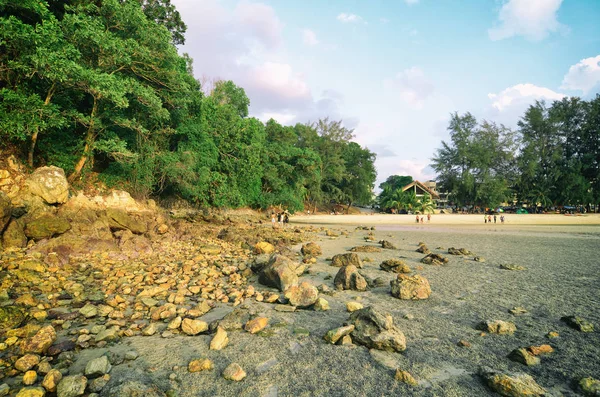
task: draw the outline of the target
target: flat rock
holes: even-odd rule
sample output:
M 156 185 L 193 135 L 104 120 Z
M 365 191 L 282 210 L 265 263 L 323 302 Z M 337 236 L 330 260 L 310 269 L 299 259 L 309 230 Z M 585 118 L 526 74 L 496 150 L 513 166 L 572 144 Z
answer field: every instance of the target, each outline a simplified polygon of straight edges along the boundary
M 410 267 L 402 260 L 396 259 L 389 259 L 384 261 L 380 264 L 380 268 L 386 272 L 401 273 L 410 273 L 411 271 Z
M 488 332 L 498 334 L 513 334 L 516 330 L 516 326 L 514 323 L 501 320 L 490 320 L 483 322 L 480 326 L 481 329 Z
M 355 253 L 346 253 L 342 254 L 338 254 L 334 256 L 331 261 L 331 266 L 337 267 L 341 267 L 349 265 L 353 265 L 357 268 L 362 268 L 363 266 L 359 256 Z
M 21 350 L 25 353 L 32 353 L 41 354 L 45 353 L 48 349 L 55 341 L 57 337 L 55 329 L 50 325 L 42 328 L 32 337 L 27 339 L 23 342 L 21 346 Z
M 244 329 L 248 332 L 252 334 L 258 333 L 266 327 L 268 323 L 268 318 L 264 317 L 258 317 L 248 321 L 244 327 Z
M 480 368 L 480 375 L 492 390 L 504 396 L 511 397 L 540 396 L 546 395 L 546 390 L 541 387 L 530 375 L 523 373 L 500 372 L 487 367 Z
M 339 341 L 345 336 L 350 334 L 355 328 L 355 326 L 351 324 L 346 326 L 340 327 L 330 330 L 324 335 L 324 339 L 328 342 L 334 344 L 335 344 Z
M 188 371 L 191 373 L 199 372 L 209 370 L 213 370 L 214 366 L 213 362 L 211 360 L 204 358 L 206 359 L 202 359 L 192 360 L 188 365 Z
M 71 375 L 63 378 L 60 382 L 57 387 L 57 397 L 75 397 L 83 395 L 85 393 L 85 389 L 87 385 L 87 378 L 82 375 Z
M 48 213 L 46 213 L 26 223 L 24 232 L 27 237 L 37 241 L 53 237 L 64 233 L 71 229 L 71 224 L 67 220 Z
M 540 358 L 535 356 L 531 352 L 524 348 L 521 348 L 513 350 L 508 357 L 512 360 L 523 364 L 529 366 L 538 365 L 540 362 Z
M 357 246 L 350 249 L 351 252 L 355 252 L 374 253 L 381 252 L 381 248 L 373 246 L 368 245 L 366 246 Z
M 44 397 L 46 393 L 46 392 L 43 388 L 39 387 L 27 387 L 20 389 L 18 393 L 17 392 L 16 397 Z
M 586 319 L 576 316 L 565 316 L 560 319 L 565 322 L 571 327 L 582 332 L 594 332 L 594 325 Z
M 91 378 L 101 376 L 110 372 L 112 367 L 107 356 L 103 356 L 90 360 L 86 365 L 84 373 L 86 377 Z
M 181 329 L 185 334 L 190 335 L 196 335 L 200 333 L 208 330 L 208 324 L 205 322 L 200 320 L 187 318 L 182 321 L 181 325 Z

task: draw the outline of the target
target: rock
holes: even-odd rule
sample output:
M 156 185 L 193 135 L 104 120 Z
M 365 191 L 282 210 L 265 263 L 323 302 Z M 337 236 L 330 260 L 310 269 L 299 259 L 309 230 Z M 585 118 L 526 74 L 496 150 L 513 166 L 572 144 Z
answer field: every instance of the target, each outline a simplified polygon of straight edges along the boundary
M 12 204 L 10 199 L 4 192 L 0 191 L 0 234 L 8 224 L 11 218 L 12 212 Z
M 113 341 L 118 339 L 119 337 L 118 333 L 118 329 L 114 328 L 109 328 L 101 331 L 97 334 L 96 333 L 95 339 L 94 339 L 96 343 L 103 341 Z
M 437 265 L 437 266 L 442 265 L 449 262 L 448 258 L 444 257 L 441 255 L 433 253 L 428 254 L 428 255 L 421 259 L 421 262 L 426 264 Z
M 318 291 L 316 287 L 307 282 L 303 282 L 298 286 L 293 286 L 288 289 L 285 293 L 285 298 L 287 298 L 292 306 L 295 306 L 301 308 L 305 308 L 312 305 L 317 301 L 318 297 Z
M 483 322 L 480 326 L 481 329 L 488 332 L 498 334 L 512 334 L 516 331 L 516 327 L 514 323 L 500 320 L 490 320 Z
M 41 167 L 35 170 L 29 177 L 26 182 L 26 184 L 32 194 L 42 198 L 46 203 L 51 205 L 56 204 L 62 204 L 66 202 L 68 198 L 68 192 L 69 186 L 64 171 L 60 168 L 53 166 Z
M 6 229 L 2 235 L 2 243 L 5 248 L 22 248 L 26 247 L 27 243 L 27 236 L 25 235 L 22 221 L 16 219 L 12 219 L 8 224 Z M 0 227 L 0 234 L 2 229 Z M 0 225 L 1 227 L 1 220 Z
M 168 323 L 167 328 L 167 329 L 172 330 L 179 329 L 181 325 L 182 321 L 182 318 L 179 316 L 177 316 Z
M 135 234 L 143 234 L 147 232 L 147 228 L 146 224 L 138 220 L 131 216 L 124 210 L 116 208 L 107 208 L 106 212 L 111 230 L 128 230 Z
M 497 371 L 487 367 L 480 368 L 480 375 L 492 390 L 504 396 L 510 397 L 541 396 L 546 395 L 546 390 L 536 383 L 534 379 L 530 375 L 523 373 L 505 373 Z
M 91 360 L 87 364 L 84 372 L 85 376 L 89 378 L 93 378 L 104 375 L 109 373 L 112 367 L 107 356 L 101 356 L 101 357 Z
M 168 232 L 169 228 L 168 225 L 164 224 L 160 224 L 156 229 L 158 234 L 162 235 Z
M 348 312 L 354 312 L 358 310 L 363 309 L 364 307 L 361 303 L 352 301 L 346 303 L 346 308 Z
M 254 251 L 257 254 L 270 254 L 274 252 L 275 248 L 272 244 L 268 242 L 262 241 L 255 244 Z
M 355 328 L 353 324 L 341 327 L 330 330 L 324 335 L 324 339 L 330 343 L 335 344 L 339 341 L 345 336 L 350 334 Z
M 233 363 L 228 366 L 225 369 L 222 374 L 223 378 L 227 379 L 228 380 L 239 381 L 243 380 L 246 376 L 246 374 L 239 364 L 235 363 Z
M 551 345 L 544 344 L 543 345 L 537 346 L 531 346 L 527 348 L 528 351 L 535 356 L 552 353 L 554 350 Z
M 393 296 L 400 299 L 409 300 L 417 300 L 430 298 L 429 297 L 431 293 L 431 289 L 427 279 L 425 277 L 418 275 L 410 276 L 403 274 L 398 274 L 397 279 L 390 281 L 392 297 Z
M 313 242 L 309 242 L 309 243 L 303 245 L 301 249 L 301 253 L 305 256 L 316 257 L 322 255 L 322 251 L 320 246 L 317 244 Z
M 42 382 L 42 386 L 49 392 L 55 392 L 57 388 L 58 383 L 60 382 L 62 378 L 62 374 L 59 370 L 55 369 L 51 369 L 46 375 L 43 380 Z
M 273 255 L 270 259 L 267 265 L 265 265 L 259 275 L 259 282 L 264 285 L 270 286 L 278 289 L 283 292 L 289 288 L 298 285 L 298 272 L 303 270 L 300 264 L 295 263 L 291 260 L 281 255 Z
M 246 331 L 252 334 L 256 334 L 262 330 L 267 326 L 268 322 L 268 318 L 264 317 L 257 317 L 247 322 L 244 328 Z
M 594 325 L 586 319 L 576 316 L 566 316 L 561 318 L 561 320 L 567 323 L 571 327 L 582 332 L 594 332 Z
M 525 308 L 521 307 L 515 307 L 511 309 L 508 311 L 512 314 L 517 316 L 522 315 L 528 313 L 528 312 Z
M 502 269 L 506 270 L 519 271 L 525 270 L 526 268 L 522 266 L 513 264 L 501 264 L 499 267 Z
M 219 327 L 217 327 L 217 331 L 215 335 L 212 340 L 211 340 L 209 349 L 212 350 L 220 350 L 227 346 L 227 345 L 229 341 L 227 334 L 227 333 L 223 328 Z
M 416 386 L 419 384 L 418 383 L 414 377 L 408 372 L 404 370 L 398 369 L 397 369 L 394 377 L 396 381 L 399 381 L 407 384 L 412 386 Z
M 188 335 L 196 335 L 200 333 L 208 330 L 208 325 L 206 322 L 199 320 L 186 318 L 182 320 L 181 328 L 184 333 Z
M 551 331 L 546 334 L 546 336 L 547 338 L 552 339 L 560 337 L 560 334 L 557 332 L 555 331 Z
M 0 385 L 0 397 L 2 397 L 7 396 L 10 391 L 10 387 L 5 383 L 1 384 Z
M 464 248 L 457 248 L 451 247 L 449 248 L 448 249 L 448 253 L 452 255 L 472 255 L 473 253 L 468 250 Z
M 330 307 L 328 301 L 323 298 L 318 298 L 314 305 L 313 304 L 313 309 L 316 311 L 325 311 L 330 310 Z
M 111 377 L 108 373 L 98 378 L 91 380 L 88 384 L 88 390 L 94 393 L 97 393 L 102 391 L 109 381 L 110 381 Z
M 471 347 L 471 343 L 465 340 L 459 340 L 460 341 L 456 344 L 459 346 L 464 347 Z
M 357 268 L 362 268 L 362 263 L 359 257 L 356 253 L 346 253 L 342 254 L 338 254 L 333 257 L 331 262 L 331 266 L 337 267 L 341 267 L 349 265 L 353 265 Z
M 371 246 L 357 246 L 350 249 L 351 252 L 359 252 L 372 253 L 381 252 L 381 250 L 379 247 Z
M 84 394 L 87 383 L 87 378 L 82 375 L 71 375 L 63 378 L 60 382 L 57 387 L 57 397 L 73 397 L 80 396 Z
M 24 385 L 29 386 L 33 385 L 37 380 L 37 375 L 36 371 L 30 370 L 28 372 L 27 370 L 23 376 L 22 381 Z
M 419 243 L 419 245 L 416 251 L 417 252 L 422 253 L 427 255 L 431 253 L 431 252 L 425 243 Z
M 27 339 L 23 342 L 21 346 L 21 350 L 25 353 L 32 353 L 41 354 L 45 353 L 52 344 L 53 344 L 57 337 L 55 330 L 51 325 L 42 328 L 32 337 Z
M 19 307 L 15 306 L 0 306 L 0 329 L 7 330 L 11 329 L 16 328 L 22 324 L 25 320 L 27 318 L 27 314 L 25 310 Z
M 24 232 L 27 237 L 35 240 L 36 241 L 53 237 L 64 233 L 71 229 L 71 225 L 67 220 L 48 213 L 45 213 L 31 221 L 27 222 L 25 227 Z
M 355 327 L 351 334 L 353 341 L 364 346 L 381 350 L 400 352 L 406 350 L 406 339 L 402 331 L 393 325 L 392 315 L 380 313 L 370 306 L 354 312 L 350 316 L 347 322 L 348 325 L 354 325 Z
M 380 264 L 380 268 L 385 271 L 389 272 L 400 273 L 410 273 L 411 271 L 412 270 L 408 267 L 404 261 L 397 259 L 390 259 L 384 261 Z
M 511 352 L 508 357 L 513 361 L 519 362 L 528 366 L 537 365 L 540 363 L 540 359 L 534 355 L 524 348 L 519 348 L 521 349 L 516 349 Z
M 114 386 L 103 392 L 103 396 L 112 397 L 167 397 L 167 396 L 157 385 L 153 384 L 153 378 L 147 377 L 140 380 L 127 380 L 115 387 Z M 170 397 L 174 397 L 172 394 Z
M 32 354 L 27 354 L 17 360 L 14 364 L 15 369 L 16 369 L 22 372 L 25 372 L 36 366 L 40 362 L 40 358 L 38 355 Z
M 124 356 L 124 360 L 131 361 L 135 360 L 139 357 L 139 353 L 137 351 L 131 350 L 133 351 L 127 351 Z
M 27 388 L 22 388 L 16 395 L 16 397 L 44 397 L 46 393 L 44 389 L 40 387 L 25 387 Z
M 343 290 L 347 290 L 366 291 L 368 287 L 367 283 L 364 277 L 359 273 L 357 268 L 353 265 L 348 265 L 341 267 L 334 279 L 334 285 L 336 289 Z
M 250 315 L 247 310 L 238 308 L 235 309 L 220 320 L 211 322 L 210 327 L 211 332 L 216 332 L 216 328 L 220 327 L 227 331 L 236 330 L 242 329 L 246 323 L 250 320 Z
M 90 318 L 95 317 L 98 313 L 98 311 L 97 307 L 89 303 L 88 302 L 85 306 L 79 309 L 79 313 L 85 317 L 86 318 Z
M 197 359 L 199 360 L 194 360 L 189 363 L 188 366 L 188 371 L 191 373 L 199 372 L 208 370 L 212 370 L 214 367 L 214 365 L 212 361 L 208 359 Z
M 149 239 L 144 236 L 140 235 L 135 235 L 129 230 L 123 231 L 118 245 L 122 252 L 126 253 L 130 257 L 137 257 L 141 255 L 147 255 L 153 253 L 152 245 Z
M 585 396 L 593 396 L 595 397 L 600 396 L 600 380 L 589 377 L 580 380 L 578 384 L 581 390 Z
M 380 243 L 383 249 L 397 249 L 392 243 L 386 240 L 382 240 L 378 243 Z
M 157 333 L 158 331 L 158 329 L 155 323 L 150 323 L 149 325 L 142 330 L 142 335 L 147 336 L 151 336 Z

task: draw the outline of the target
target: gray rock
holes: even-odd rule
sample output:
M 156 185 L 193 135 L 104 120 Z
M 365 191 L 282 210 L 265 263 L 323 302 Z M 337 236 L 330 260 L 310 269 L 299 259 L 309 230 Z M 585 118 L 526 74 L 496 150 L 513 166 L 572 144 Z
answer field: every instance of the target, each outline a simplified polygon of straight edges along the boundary
M 113 208 L 108 208 L 106 211 L 109 221 L 110 228 L 114 230 L 128 230 L 136 234 L 143 234 L 147 232 L 147 225 L 141 221 L 131 216 L 125 211 L 121 209 Z
M 135 360 L 139 357 L 139 353 L 136 351 L 128 351 L 127 353 L 126 351 L 124 358 L 129 361 Z
M 49 213 L 46 213 L 26 223 L 24 231 L 25 235 L 29 238 L 31 238 L 37 241 L 43 239 L 50 238 L 64 233 L 71 229 L 71 224 L 66 219 L 60 218 Z
M 63 377 L 59 384 L 57 388 L 57 397 L 75 397 L 80 396 L 84 394 L 87 383 L 87 378 L 82 375 L 73 375 L 69 376 Z
M 95 342 L 106 341 L 112 341 L 118 339 L 117 329 L 113 328 L 109 328 L 101 331 L 97 334 L 95 338 Z
M 514 397 L 527 396 L 541 396 L 546 395 L 546 390 L 536 383 L 533 377 L 527 374 L 523 373 L 500 372 L 487 367 L 480 368 L 480 375 L 492 390 L 504 396 Z
M 21 220 L 14 219 L 9 222 L 7 227 L 2 236 L 2 243 L 5 248 L 13 247 L 18 248 L 22 248 L 26 247 L 27 243 L 27 237 L 24 232 L 23 223 Z M 0 227 L 1 225 L 1 221 L 0 219 Z M 2 211 L 0 208 L 0 213 Z M 1 227 L 0 230 L 1 233 Z
M 109 373 L 112 367 L 107 356 L 102 356 L 92 360 L 88 362 L 85 368 L 84 374 L 88 377 L 94 377 L 101 376 L 105 374 Z
M 10 391 L 10 387 L 5 383 L 4 383 L 0 385 L 0 397 L 8 395 L 9 391 Z
M 406 339 L 402 331 L 394 325 L 391 315 L 380 313 L 370 306 L 352 313 L 346 323 L 349 325 L 354 325 L 355 329 L 351 333 L 351 337 L 355 343 L 363 345 L 367 347 L 382 350 L 400 352 L 406 350 Z
M 62 204 L 66 202 L 68 198 L 68 192 L 69 186 L 64 171 L 60 168 L 53 166 L 48 167 L 41 167 L 35 170 L 29 177 L 26 183 L 29 189 L 32 194 L 42 198 L 47 204 Z
M 341 267 L 349 265 L 353 265 L 357 268 L 362 268 L 363 266 L 358 254 L 354 253 L 346 253 L 342 254 L 335 255 L 332 259 L 331 266 L 337 267 Z
M 0 191 L 0 234 L 8 224 L 10 220 L 12 212 L 12 206 L 10 198 L 3 192 Z
M 282 292 L 293 286 L 298 286 L 298 273 L 302 274 L 304 267 L 284 256 L 276 254 L 271 257 L 269 262 L 259 274 L 259 282 L 265 285 L 277 288 Z
M 363 276 L 359 273 L 357 267 L 353 265 L 348 265 L 341 267 L 334 279 L 334 286 L 339 290 L 347 290 L 366 291 L 368 286 L 367 282 Z
M 82 315 L 86 318 L 88 318 L 95 317 L 98 313 L 97 307 L 93 305 L 88 303 L 83 307 L 79 309 L 79 313 Z
M 104 394 L 109 397 L 166 397 L 166 394 L 155 385 L 153 385 L 149 382 L 143 382 L 135 380 L 127 380 L 117 386 L 111 388 Z

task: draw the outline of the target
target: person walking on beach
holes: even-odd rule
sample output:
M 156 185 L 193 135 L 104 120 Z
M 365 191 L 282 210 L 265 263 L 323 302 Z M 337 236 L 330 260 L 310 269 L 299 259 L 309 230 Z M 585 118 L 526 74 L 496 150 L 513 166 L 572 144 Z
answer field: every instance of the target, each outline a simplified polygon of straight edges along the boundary
M 431 219 L 431 215 L 429 212 L 427 215 L 427 221 L 429 224 Z
M 500 218 L 501 224 L 504 224 L 505 219 L 503 214 L 502 216 L 501 214 Z
M 484 223 L 488 224 L 487 223 L 487 218 L 485 214 L 484 215 Z
M 497 218 L 495 214 L 494 214 L 493 218 L 494 222 L 495 225 L 496 223 Z
M 423 224 L 424 223 L 424 219 L 422 216 L 420 219 L 420 223 Z
M 416 215 L 416 223 L 419 223 L 419 217 L 420 216 Z
M 492 222 L 491 215 L 488 215 L 488 220 L 487 218 L 489 224 L 490 223 Z
M 271 220 L 272 228 L 275 229 L 276 227 L 276 218 L 275 213 L 272 213 L 271 216 Z

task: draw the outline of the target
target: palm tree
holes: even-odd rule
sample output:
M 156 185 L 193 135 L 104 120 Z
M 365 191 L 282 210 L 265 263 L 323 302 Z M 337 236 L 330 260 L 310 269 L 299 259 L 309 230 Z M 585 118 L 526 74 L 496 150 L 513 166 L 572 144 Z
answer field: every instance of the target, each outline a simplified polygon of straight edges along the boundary
M 435 204 L 431 198 L 430 194 L 425 194 L 418 202 L 418 210 L 423 213 L 432 213 L 434 212 Z

